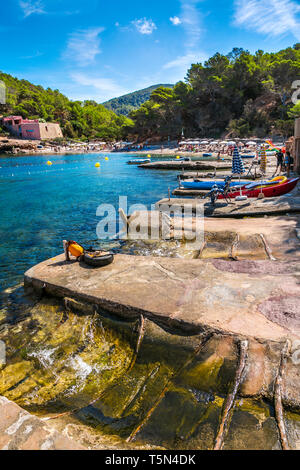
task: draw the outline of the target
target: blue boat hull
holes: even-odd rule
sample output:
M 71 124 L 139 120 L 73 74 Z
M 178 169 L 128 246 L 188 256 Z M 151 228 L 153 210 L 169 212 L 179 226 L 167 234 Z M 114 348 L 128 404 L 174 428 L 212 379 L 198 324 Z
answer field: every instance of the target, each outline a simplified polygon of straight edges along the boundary
M 220 188 L 224 188 L 225 184 L 224 182 L 207 181 L 191 182 L 184 182 L 182 181 L 180 186 L 185 189 L 206 190 L 211 190 L 212 188 L 215 184 Z M 250 181 L 244 181 L 238 182 L 240 181 L 230 182 L 230 187 L 233 187 L 247 184 Z

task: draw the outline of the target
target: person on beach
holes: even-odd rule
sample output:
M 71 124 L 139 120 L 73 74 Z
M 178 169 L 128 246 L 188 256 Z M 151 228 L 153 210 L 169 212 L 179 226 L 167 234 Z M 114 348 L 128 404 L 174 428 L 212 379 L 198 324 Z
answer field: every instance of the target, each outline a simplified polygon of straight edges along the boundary
M 284 155 L 282 151 L 280 150 L 279 150 L 276 155 L 277 160 L 277 164 L 275 172 L 273 176 L 274 176 L 278 173 L 277 172 L 279 168 L 279 176 L 283 169 L 283 163 Z
M 288 151 L 287 150 L 285 157 L 285 166 L 287 173 L 287 177 L 290 177 L 291 166 L 293 165 L 293 157 L 292 157 L 290 152 Z

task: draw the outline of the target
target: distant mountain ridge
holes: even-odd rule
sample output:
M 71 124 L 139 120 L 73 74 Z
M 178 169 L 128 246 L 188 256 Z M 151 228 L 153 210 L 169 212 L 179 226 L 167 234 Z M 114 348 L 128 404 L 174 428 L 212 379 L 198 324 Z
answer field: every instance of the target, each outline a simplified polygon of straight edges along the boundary
M 172 88 L 175 86 L 171 84 L 157 84 L 144 89 L 140 90 L 115 98 L 103 103 L 103 106 L 119 115 L 127 116 L 130 112 L 139 108 L 144 103 L 149 100 L 151 93 L 159 87 L 162 86 Z

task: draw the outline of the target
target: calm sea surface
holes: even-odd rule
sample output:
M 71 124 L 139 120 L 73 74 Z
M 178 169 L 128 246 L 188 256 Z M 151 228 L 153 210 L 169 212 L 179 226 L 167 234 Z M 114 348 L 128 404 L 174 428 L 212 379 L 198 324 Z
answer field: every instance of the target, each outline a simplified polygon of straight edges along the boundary
M 168 187 L 176 188 L 176 172 L 170 171 L 145 170 L 133 165 L 127 165 L 126 161 L 135 157 L 124 154 L 81 154 L 79 155 L 7 157 L 0 157 L 0 212 L 1 216 L 0 233 L 0 292 L 9 287 L 15 285 L 22 280 L 24 272 L 30 267 L 61 252 L 63 239 L 74 239 L 85 246 L 99 245 L 96 233 L 96 228 L 100 218 L 96 216 L 97 207 L 103 203 L 111 203 L 118 209 L 119 196 L 128 196 L 128 205 L 140 203 L 145 204 L 148 208 L 159 199 L 167 195 Z M 95 168 L 95 162 L 101 162 L 101 168 Z M 54 163 L 51 167 L 46 164 L 49 159 Z M 107 155 L 109 160 L 104 160 Z

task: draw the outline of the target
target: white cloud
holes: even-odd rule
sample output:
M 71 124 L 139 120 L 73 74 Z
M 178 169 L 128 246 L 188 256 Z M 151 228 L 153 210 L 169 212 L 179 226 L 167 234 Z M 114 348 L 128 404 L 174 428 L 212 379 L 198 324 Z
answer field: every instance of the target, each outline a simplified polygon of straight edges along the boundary
M 152 19 L 143 18 L 138 20 L 132 21 L 132 23 L 136 28 L 138 32 L 144 35 L 149 35 L 153 33 L 153 31 L 157 29 L 156 25 L 155 24 L 152 20 Z
M 170 17 L 170 20 L 174 26 L 177 26 L 181 24 L 182 22 L 180 18 L 176 16 L 172 17 Z
M 80 30 L 75 32 L 71 34 L 68 41 L 67 48 L 64 54 L 65 58 L 75 61 L 78 65 L 83 67 L 93 63 L 97 55 L 101 53 L 100 45 L 100 41 L 99 34 L 104 31 L 105 28 L 99 27 L 97 28 L 92 28 L 85 30 Z
M 202 60 L 206 60 L 206 56 L 205 58 L 198 54 L 194 53 L 188 53 L 188 54 L 181 56 L 179 56 L 175 59 L 165 64 L 163 67 L 165 70 L 173 68 L 180 68 L 185 70 L 186 72 L 192 63 L 198 62 Z
M 75 83 L 90 89 L 90 91 L 82 95 L 81 99 L 93 99 L 97 101 L 104 101 L 111 98 L 120 96 L 125 94 L 129 92 L 129 91 L 123 88 L 116 83 L 113 79 L 100 77 L 92 77 L 88 75 L 81 73 L 71 73 L 71 78 Z
M 181 11 L 180 18 L 178 17 L 184 29 L 185 35 L 185 40 L 183 53 L 167 63 L 163 67 L 164 70 L 174 69 L 174 77 L 177 79 L 182 79 L 186 74 L 192 63 L 197 63 L 206 60 L 207 56 L 201 50 L 201 39 L 203 31 L 202 22 L 202 17 L 201 13 L 197 7 L 201 0 L 181 0 Z M 170 18 L 171 22 L 172 18 Z
M 44 6 L 40 0 L 26 0 L 22 1 L 22 0 L 19 3 L 20 7 L 23 11 L 24 17 L 28 17 L 33 14 L 42 14 L 46 13 L 44 9 Z
M 300 40 L 300 5 L 292 0 L 235 0 L 235 10 L 234 21 L 237 26 L 241 26 L 255 31 L 264 34 L 272 36 L 279 36 L 287 33 L 291 33 L 295 36 L 297 40 Z
M 182 8 L 182 13 L 181 17 L 187 38 L 186 43 L 186 47 L 190 49 L 194 49 L 195 47 L 199 47 L 199 43 L 203 32 L 202 23 L 202 16 L 197 6 L 202 0 L 181 0 Z

